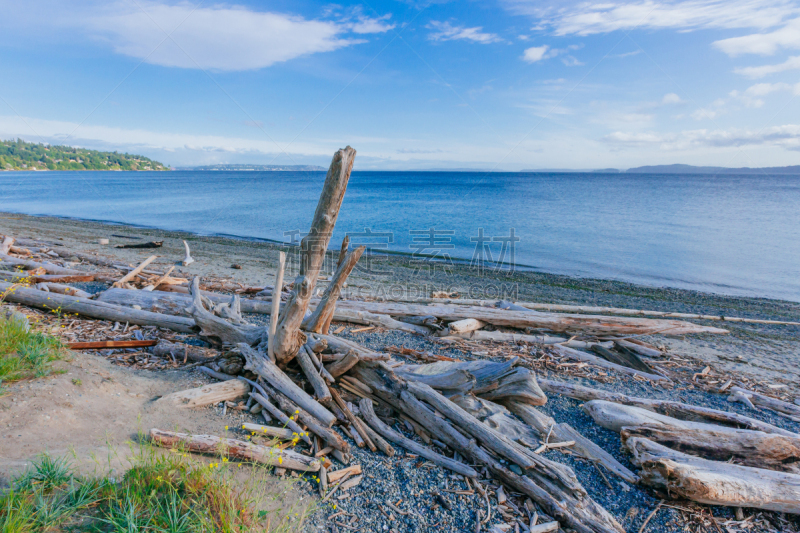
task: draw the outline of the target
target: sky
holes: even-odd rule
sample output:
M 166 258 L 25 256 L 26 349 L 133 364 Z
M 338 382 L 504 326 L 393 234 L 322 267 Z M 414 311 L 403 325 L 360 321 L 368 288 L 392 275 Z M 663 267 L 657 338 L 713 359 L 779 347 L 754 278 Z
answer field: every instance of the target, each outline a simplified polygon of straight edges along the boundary
M 357 149 L 356 170 L 484 169 L 493 170 L 629 168 L 644 165 L 679 163 L 731 167 L 800 165 L 800 1 L 711 0 L 558 2 L 522 0 L 366 0 L 333 4 L 303 0 L 250 1 L 86 0 L 0 1 L 0 137 L 143 154 L 173 166 L 228 164 L 328 165 L 334 151 L 349 144 Z

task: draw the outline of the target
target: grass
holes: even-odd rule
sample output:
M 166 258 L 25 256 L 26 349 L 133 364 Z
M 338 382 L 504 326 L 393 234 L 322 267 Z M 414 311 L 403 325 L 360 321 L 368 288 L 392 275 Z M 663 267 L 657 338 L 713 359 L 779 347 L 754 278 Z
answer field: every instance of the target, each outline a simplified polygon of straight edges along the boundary
M 44 455 L 14 481 L 12 489 L 0 494 L 0 530 L 4 533 L 68 532 L 159 533 L 244 533 L 254 531 L 287 532 L 299 530 L 309 508 L 302 515 L 285 509 L 269 512 L 257 510 L 258 504 L 281 497 L 283 493 L 265 494 L 263 475 L 267 473 L 263 466 L 250 465 L 246 483 L 237 481 L 236 471 L 243 473 L 237 463 L 226 463 L 226 468 L 212 468 L 207 464 L 196 462 L 176 449 L 166 453 L 145 445 L 131 458 L 131 467 L 119 480 L 106 476 L 80 477 L 66 459 L 57 459 Z
M 30 329 L 26 321 L 13 318 L 13 314 L 8 317 L 4 313 L 0 313 L 0 387 L 5 383 L 45 376 L 53 372 L 52 363 L 57 360 L 63 359 L 70 353 L 58 339 L 50 335 Z

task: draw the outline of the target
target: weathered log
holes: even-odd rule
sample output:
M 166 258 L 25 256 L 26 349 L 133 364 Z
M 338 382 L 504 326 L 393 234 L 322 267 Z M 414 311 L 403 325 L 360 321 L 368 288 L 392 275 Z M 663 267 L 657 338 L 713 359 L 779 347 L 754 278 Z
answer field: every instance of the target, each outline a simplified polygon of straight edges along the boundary
M 158 340 L 125 340 L 115 341 L 100 341 L 78 342 L 71 342 L 65 343 L 66 347 L 74 350 L 85 349 L 123 348 L 151 347 L 157 344 Z
M 41 262 L 17 258 L 6 254 L 0 254 L 0 261 L 22 267 L 23 269 L 27 270 L 39 268 L 44 268 L 49 274 L 70 275 L 87 275 L 87 273 L 83 271 L 70 269 L 46 262 Z
M 265 426 L 265 425 L 249 423 L 243 423 L 241 427 L 245 430 L 260 436 L 278 438 L 282 440 L 291 441 L 296 438 L 299 439 L 301 435 L 289 428 Z
M 324 404 L 329 404 L 331 401 L 331 392 L 328 388 L 324 380 L 319 373 L 313 362 L 308 350 L 304 344 L 298 351 L 296 357 L 299 364 L 302 370 L 314 389 L 317 401 Z
M 189 408 L 202 407 L 236 399 L 245 396 L 249 391 L 249 385 L 240 380 L 232 380 L 205 385 L 200 387 L 177 392 L 158 398 L 157 403 L 164 404 L 171 404 L 178 408 Z
M 668 377 L 645 372 L 611 362 L 592 354 L 564 346 L 560 345 L 553 345 L 553 350 L 557 353 L 570 359 L 586 362 L 590 364 L 618 372 L 638 376 L 653 381 L 671 381 Z
M 159 277 L 154 281 L 146 286 L 141 290 L 148 291 L 152 291 L 156 289 L 160 285 L 164 283 L 169 279 L 171 274 L 175 267 L 174 265 L 169 267 L 165 273 Z
M 606 360 L 616 364 L 634 369 L 647 373 L 652 374 L 653 370 L 648 364 L 643 361 L 634 353 L 628 350 L 624 352 L 617 351 L 613 351 L 597 344 L 591 346 L 591 350 Z
M 237 376 L 217 371 L 205 366 L 200 366 L 196 369 L 211 377 L 220 381 L 226 381 L 233 380 L 237 379 Z
M 5 271 L 0 271 L 0 280 L 13 283 L 40 283 L 47 282 L 62 283 L 85 282 L 93 281 L 96 277 L 92 274 L 82 273 L 78 275 L 74 274 L 42 274 L 35 271 L 17 271 L 13 272 Z
M 561 442 L 574 441 L 575 443 L 571 449 L 589 460 L 598 462 L 608 470 L 627 482 L 635 485 L 639 480 L 638 476 L 628 469 L 602 448 L 582 435 L 569 424 L 565 423 L 558 423 L 550 417 L 538 411 L 535 407 L 523 403 L 508 401 L 503 403 L 516 415 L 539 432 L 541 439 L 546 439 L 549 433 L 551 442 Z
M 320 469 L 321 463 L 318 459 L 310 457 L 288 450 L 282 450 L 276 447 L 268 447 L 234 439 L 222 438 L 210 435 L 194 435 L 161 430 L 153 428 L 150 432 L 151 442 L 163 447 L 182 449 L 194 452 L 215 455 L 223 455 L 241 460 L 254 462 L 271 466 L 306 472 L 315 472 Z
M 359 357 L 354 352 L 350 351 L 341 359 L 331 364 L 326 367 L 330 375 L 335 379 L 345 373 L 356 364 L 358 363 Z
M 583 489 L 570 483 L 567 487 L 561 483 L 562 472 L 571 470 L 556 463 L 549 468 L 536 468 L 528 470 L 528 476 L 521 476 L 506 468 L 479 446 L 474 440 L 470 440 L 448 423 L 436 416 L 432 410 L 403 388 L 405 382 L 377 363 L 367 367 L 363 362 L 353 367 L 358 379 L 370 386 L 379 397 L 398 411 L 406 414 L 436 434 L 437 438 L 464 456 L 487 467 L 491 474 L 511 488 L 528 496 L 542 507 L 545 512 L 559 520 L 563 525 L 580 533 L 622 533 L 623 529 L 611 515 L 589 497 Z
M 195 323 L 193 319 L 133 309 L 98 301 L 15 286 L 13 290 L 7 290 L 13 286 L 8 283 L 0 282 L 0 292 L 4 292 L 6 301 L 17 303 L 32 307 L 69 314 L 75 314 L 98 319 L 141 325 L 151 325 L 185 333 L 196 333 Z
M 293 291 L 279 322 L 273 346 L 277 361 L 284 363 L 292 359 L 306 340 L 306 336 L 300 330 L 322 266 L 329 241 L 331 237 L 351 173 L 356 151 L 349 146 L 336 152 L 330 165 L 309 233 L 301 240 L 300 272 L 295 281 Z
M 181 241 L 183 242 L 185 249 L 185 256 L 183 260 L 181 262 L 182 266 L 187 266 L 191 264 L 196 261 L 191 257 L 190 253 L 190 249 L 188 244 L 185 240 Z
M 646 319 L 573 314 L 541 313 L 526 311 L 509 311 L 497 308 L 451 305 L 424 305 L 387 302 L 369 302 L 349 300 L 340 303 L 339 308 L 343 310 L 363 311 L 376 314 L 384 314 L 394 316 L 409 316 L 432 315 L 447 321 L 455 321 L 468 318 L 472 318 L 498 326 L 507 326 L 519 328 L 531 327 L 572 334 L 586 334 L 600 336 L 619 335 L 624 336 L 658 334 L 677 335 L 700 333 L 727 333 L 727 330 L 674 320 Z
M 738 465 L 725 462 L 711 461 L 679 452 L 645 439 L 631 438 L 626 443 L 633 454 L 634 462 L 642 468 L 641 477 L 642 483 L 664 490 L 669 497 L 692 500 L 703 504 L 755 508 L 787 513 L 800 514 L 800 475 Z
M 2 240 L 2 244 L 0 244 L 0 255 L 8 255 L 15 241 L 13 237 L 5 235 Z
M 282 291 L 280 289 L 283 285 L 283 281 L 285 266 L 286 254 L 283 252 L 279 252 L 277 273 L 275 285 L 278 289 L 272 292 L 272 299 L 270 307 L 270 319 L 268 337 L 268 357 L 272 362 L 276 362 L 275 350 L 274 348 L 275 338 L 278 322 Z
M 297 415 L 289 417 L 282 411 L 271 403 L 267 397 L 257 392 L 253 392 L 249 395 L 269 413 L 293 432 L 308 444 L 312 443 L 310 438 L 306 431 L 303 430 L 296 421 Z M 239 379 L 246 381 L 255 387 L 258 387 L 255 383 L 240 377 Z M 267 391 L 262 391 L 265 395 Z
M 601 400 L 640 407 L 661 414 L 682 420 L 704 422 L 745 429 L 755 430 L 799 438 L 800 435 L 767 423 L 752 418 L 737 414 L 673 401 L 657 400 L 628 396 L 624 394 L 604 391 L 574 384 L 543 379 L 539 379 L 538 383 L 545 392 L 563 395 L 581 401 Z
M 365 422 L 360 419 L 357 419 L 361 426 L 366 432 L 370 438 L 381 451 L 386 455 L 392 458 L 396 453 L 395 449 L 380 435 Z
M 85 298 L 90 298 L 92 294 L 77 288 L 67 285 L 51 282 L 40 282 L 42 283 L 37 283 L 36 288 L 40 290 L 45 290 L 48 292 L 56 293 Z
M 737 392 L 743 394 L 757 408 L 765 408 L 787 417 L 797 422 L 800 422 L 800 407 L 796 405 L 752 391 L 736 386 L 730 388 L 730 392 Z
M 382 327 L 388 329 L 393 329 L 424 336 L 430 334 L 430 329 L 394 319 L 390 316 L 385 314 L 378 314 L 362 311 L 348 309 L 339 307 L 334 313 L 334 318 L 338 321 L 373 326 Z
M 111 288 L 99 294 L 96 300 L 126 306 L 138 306 L 143 309 L 181 316 L 191 316 L 186 310 L 192 305 L 192 297 L 187 294 L 158 291 L 151 291 L 117 288 Z M 252 299 L 241 299 L 241 312 L 246 313 L 252 313 L 269 314 L 271 303 Z M 204 290 L 200 290 L 201 295 L 215 304 L 222 304 L 230 302 L 232 296 Z
M 493 331 L 476 330 L 463 334 L 451 335 L 457 338 L 462 338 L 477 341 L 483 341 L 506 342 L 517 343 L 521 342 L 543 344 L 559 344 L 567 341 L 567 339 L 562 337 L 557 337 L 545 335 L 533 335 Z
M 664 354 L 660 350 L 627 340 L 620 339 L 613 342 L 618 346 L 629 350 L 641 355 L 648 357 L 662 357 Z
M 151 263 L 156 260 L 158 256 L 152 255 L 139 264 L 139 265 L 129 272 L 119 280 L 117 282 L 113 283 L 112 287 L 123 287 L 125 283 L 129 282 L 131 280 L 139 274 Z
M 337 269 L 333 278 L 325 290 L 320 301 L 311 316 L 304 320 L 302 327 L 303 329 L 317 333 L 324 333 L 324 328 L 325 324 L 329 324 L 333 318 L 337 300 L 340 296 L 343 285 L 354 268 L 365 250 L 367 246 L 361 246 L 347 254 Z
M 535 406 L 539 406 L 543 405 L 547 402 L 547 398 L 537 383 L 535 375 L 531 370 L 522 367 L 518 367 L 511 373 L 499 379 L 497 387 L 491 390 L 478 393 L 480 397 L 492 401 L 504 401 L 511 400 L 529 404 Z
M 328 427 L 332 426 L 336 419 L 334 415 L 299 387 L 279 368 L 266 357 L 252 349 L 249 344 L 242 343 L 238 345 L 239 352 L 247 359 L 245 368 L 261 376 L 270 386 L 276 389 Z
M 219 354 L 217 351 L 207 348 L 181 343 L 174 343 L 161 339 L 153 349 L 153 354 L 160 357 L 168 357 L 183 361 L 185 359 L 195 362 L 202 362 L 217 358 Z
M 370 427 L 381 436 L 413 453 L 423 457 L 440 466 L 467 477 L 475 478 L 479 475 L 474 469 L 462 463 L 446 457 L 425 446 L 405 437 L 392 429 L 381 421 L 374 412 L 371 400 L 363 399 L 359 402 L 359 408 L 362 415 Z
M 354 351 L 358 355 L 360 360 L 365 361 L 386 361 L 390 359 L 389 354 L 375 352 L 352 341 L 331 335 L 310 333 L 308 335 L 309 341 L 320 342 L 325 341 L 328 350 L 332 353 L 346 353 L 350 351 Z
M 199 288 L 199 277 L 195 277 L 192 281 L 190 288 L 192 295 L 192 305 L 187 309 L 200 329 L 199 335 L 209 342 L 221 345 L 235 345 L 243 343 L 249 346 L 257 344 L 262 341 L 266 332 L 262 327 L 247 325 L 235 325 L 213 314 L 205 308 L 202 294 Z
M 481 329 L 486 326 L 486 323 L 472 318 L 468 318 L 452 322 L 448 324 L 447 329 L 441 332 L 441 336 L 444 336 L 446 332 L 451 335 L 461 335 Z
M 470 390 L 475 394 L 482 394 L 496 389 L 499 385 L 501 380 L 515 372 L 514 367 L 518 360 L 516 357 L 502 362 L 497 362 L 486 360 L 479 360 L 464 362 L 441 361 L 429 364 L 415 365 L 404 365 L 395 369 L 395 373 L 407 379 L 412 379 L 426 383 L 435 388 L 465 392 Z

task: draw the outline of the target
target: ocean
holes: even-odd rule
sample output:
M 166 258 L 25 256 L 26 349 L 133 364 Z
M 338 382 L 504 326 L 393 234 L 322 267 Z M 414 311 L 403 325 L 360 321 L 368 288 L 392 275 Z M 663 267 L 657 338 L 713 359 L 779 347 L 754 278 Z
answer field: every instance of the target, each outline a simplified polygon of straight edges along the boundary
M 800 301 L 800 175 L 688 175 L 573 173 L 387 172 L 356 172 L 352 175 L 332 241 L 337 244 L 347 232 L 355 244 L 369 244 L 378 254 L 383 249 L 445 260 L 498 261 L 509 267 L 586 277 L 621 280 L 653 286 L 684 288 L 724 294 Z M 326 173 L 322 172 L 251 172 L 189 171 L 154 172 L 0 172 L 0 211 L 123 223 L 174 230 L 291 242 L 308 229 Z

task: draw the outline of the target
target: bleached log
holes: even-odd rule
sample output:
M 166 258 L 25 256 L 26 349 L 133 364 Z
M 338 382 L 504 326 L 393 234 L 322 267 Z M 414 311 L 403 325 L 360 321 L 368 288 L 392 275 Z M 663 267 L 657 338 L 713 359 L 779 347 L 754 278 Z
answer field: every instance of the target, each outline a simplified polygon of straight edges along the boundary
M 237 347 L 246 360 L 245 368 L 259 375 L 270 385 L 286 396 L 329 428 L 336 420 L 335 416 L 298 386 L 279 368 L 266 357 L 252 349 L 248 343 L 240 343 Z
M 199 276 L 193 279 L 190 287 L 192 295 L 192 305 L 186 310 L 193 318 L 200 331 L 199 335 L 210 342 L 223 345 L 236 345 L 242 342 L 248 345 L 255 345 L 262 341 L 266 331 L 261 327 L 250 325 L 235 325 L 215 315 L 206 309 L 199 286 Z
M 279 318 L 279 313 L 280 307 L 284 273 L 285 269 L 286 254 L 283 252 L 279 252 L 278 263 L 275 286 L 277 289 L 272 292 L 272 299 L 270 307 L 270 318 L 268 338 L 268 356 L 272 363 L 276 361 L 274 350 L 275 335 Z
M 289 428 L 265 426 L 265 425 L 249 423 L 243 423 L 242 428 L 246 431 L 253 432 L 260 436 L 276 438 L 289 441 L 295 439 L 295 437 L 300 438 L 301 435 Z
M 153 354 L 160 357 L 168 357 L 183 361 L 184 357 L 188 360 L 195 362 L 209 361 L 219 356 L 218 352 L 214 350 L 197 346 L 181 343 L 174 343 L 161 339 L 153 349 Z
M 191 264 L 196 261 L 191 257 L 190 253 L 190 249 L 188 244 L 185 240 L 181 241 L 183 242 L 185 249 L 185 256 L 183 260 L 181 262 L 182 266 L 187 266 Z
M 0 280 L 12 283 L 45 283 L 47 282 L 60 283 L 87 282 L 95 280 L 95 275 L 86 273 L 77 274 L 43 274 L 33 270 L 11 272 L 7 271 L 0 271 Z
M 129 272 L 119 280 L 112 284 L 112 287 L 123 287 L 125 283 L 129 282 L 131 280 L 139 274 L 151 263 L 156 260 L 158 256 L 152 255 L 139 264 L 139 265 Z
M 800 406 L 796 405 L 752 391 L 736 386 L 732 386 L 729 390 L 734 393 L 740 393 L 750 401 L 757 408 L 763 408 L 771 410 L 779 414 L 787 417 L 797 422 L 800 422 Z
M 183 316 L 190 316 L 186 310 L 192 305 L 192 295 L 186 294 L 157 291 L 149 291 L 130 289 L 112 288 L 103 292 L 98 296 L 98 300 L 118 305 L 131 306 L 136 305 L 143 309 Z M 250 313 L 269 314 L 271 303 L 263 301 L 244 298 L 240 300 L 242 313 Z M 208 299 L 216 305 L 230 302 L 231 295 L 222 294 L 201 289 L 200 293 L 203 297 Z
M 157 403 L 164 404 L 169 404 L 181 409 L 201 407 L 216 404 L 221 402 L 234 400 L 244 396 L 249 392 L 249 385 L 238 379 L 226 381 L 211 384 L 200 387 L 177 392 L 164 396 L 157 400 Z
M 338 321 L 366 325 L 370 325 L 389 329 L 393 329 L 424 336 L 430 333 L 430 329 L 405 322 L 397 320 L 385 314 L 378 314 L 362 311 L 348 309 L 344 309 L 340 307 L 334 311 L 334 318 Z
M 183 449 L 194 452 L 215 455 L 222 455 L 245 461 L 255 462 L 271 466 L 306 472 L 318 472 L 322 464 L 318 459 L 310 457 L 288 450 L 259 445 L 235 439 L 217 437 L 210 435 L 194 435 L 161 430 L 153 428 L 150 432 L 151 442 L 163 447 L 170 448 Z
M 149 284 L 141 290 L 148 291 L 152 291 L 167 280 L 170 276 L 171 272 L 174 270 L 175 266 L 174 265 L 169 267 L 167 271 L 153 282 Z
M 447 334 L 454 335 L 463 335 L 481 329 L 487 325 L 485 322 L 471 318 L 467 318 L 449 323 L 446 330 L 442 332 L 447 331 Z
M 333 378 L 337 378 L 346 372 L 356 364 L 358 363 L 359 357 L 354 352 L 350 351 L 341 359 L 331 364 L 326 367 L 329 373 Z
M 539 386 L 534 373 L 527 368 L 521 367 L 516 367 L 512 373 L 501 378 L 498 383 L 497 387 L 492 390 L 478 393 L 480 397 L 491 401 L 515 401 L 528 404 L 534 406 L 539 406 L 543 405 L 547 402 L 547 398 Z
M 370 427 L 381 436 L 413 453 L 425 458 L 442 467 L 467 477 L 475 478 L 479 475 L 473 468 L 460 462 L 446 457 L 425 446 L 405 437 L 392 429 L 381 421 L 374 412 L 372 405 L 372 401 L 367 399 L 362 399 L 359 403 L 359 408 L 362 415 Z
M 339 308 L 349 310 L 396 316 L 411 316 L 432 315 L 447 321 L 455 321 L 468 318 L 472 318 L 494 325 L 521 328 L 529 327 L 545 329 L 561 333 L 607 336 L 614 335 L 624 336 L 657 334 L 678 335 L 701 333 L 727 333 L 727 330 L 674 320 L 646 319 L 573 314 L 543 313 L 524 311 L 510 311 L 496 308 L 439 304 L 425 305 L 388 302 L 369 302 L 349 300 L 340 303 Z
M 672 401 L 662 400 L 654 400 L 594 389 L 579 385 L 539 378 L 538 383 L 544 392 L 563 395 L 580 401 L 587 402 L 593 400 L 601 400 L 640 407 L 654 412 L 681 420 L 703 422 L 745 429 L 755 430 L 800 438 L 800 435 L 759 420 L 744 416 L 739 414 Z
M 16 286 L 10 291 L 12 284 L 0 282 L 0 292 L 4 292 L 6 301 L 17 303 L 36 308 L 52 311 L 57 309 L 66 314 L 76 314 L 88 317 L 117 322 L 161 327 L 184 333 L 196 333 L 195 321 L 189 318 L 149 312 L 78 297 L 47 292 Z
M 671 380 L 667 377 L 637 370 L 629 367 L 617 364 L 590 353 L 574 349 L 559 345 L 554 345 L 553 350 L 557 353 L 570 359 L 585 362 L 603 368 L 615 371 L 620 373 L 638 376 L 653 381 L 663 381 L 670 382 Z
M 37 284 L 35 288 L 49 292 L 68 295 L 83 298 L 91 298 L 92 294 L 77 288 L 67 285 L 51 282 L 42 282 Z
M 626 340 L 622 339 L 614 341 L 615 343 L 636 353 L 648 357 L 661 357 L 665 354 L 659 350 Z
M 297 435 L 308 444 L 312 444 L 310 437 L 299 425 L 296 421 L 297 415 L 288 416 L 282 411 L 272 404 L 267 397 L 257 392 L 251 392 L 250 395 L 258 404 L 262 406 L 264 410 L 274 417 L 290 430 Z M 248 382 L 255 387 L 257 386 L 255 383 L 240 377 L 238 378 Z
M 683 428 L 670 427 L 653 424 L 646 424 L 633 427 L 623 427 L 621 433 L 623 444 L 632 438 L 642 438 L 657 442 L 674 450 L 708 459 L 727 462 L 732 460 L 737 464 L 758 468 L 800 474 L 800 439 L 756 431 L 735 429 L 692 422 L 693 427 Z
M 23 267 L 23 269 L 27 270 L 39 268 L 44 268 L 47 273 L 62 275 L 89 275 L 89 273 L 83 271 L 66 268 L 51 263 L 28 260 L 18 258 L 5 254 L 0 254 L 0 262 Z
M 331 237 L 351 173 L 356 151 L 349 146 L 336 152 L 333 158 L 312 222 L 309 233 L 301 240 L 300 272 L 294 283 L 294 288 L 286 307 L 281 315 L 273 344 L 276 360 L 284 364 L 292 359 L 300 348 L 306 341 L 306 336 L 300 330 L 322 266 L 329 241 Z
M 544 335 L 534 335 L 493 331 L 477 330 L 462 334 L 452 335 L 454 337 L 477 341 L 488 341 L 517 343 L 521 342 L 543 344 L 559 344 L 567 341 L 567 338 Z
M 324 330 L 326 324 L 329 324 L 333 317 L 337 302 L 344 284 L 350 274 L 357 264 L 364 251 L 366 250 L 366 246 L 361 246 L 356 249 L 348 253 L 337 269 L 331 281 L 324 291 L 320 301 L 310 317 L 304 320 L 302 327 L 303 329 L 317 333 L 328 333 Z
M 15 241 L 13 237 L 7 235 L 3 237 L 2 244 L 0 244 L 0 255 L 8 255 Z
M 317 401 L 323 404 L 329 404 L 331 401 L 331 392 L 327 386 L 324 379 L 322 378 L 314 364 L 306 346 L 304 344 L 298 351 L 296 357 L 299 364 L 304 374 L 314 389 Z
M 800 515 L 800 475 L 737 465 L 725 462 L 712 461 L 679 452 L 645 439 L 631 438 L 626 444 L 633 454 L 634 462 L 642 468 L 641 477 L 643 483 L 663 490 L 672 498 L 687 499 L 709 505 L 755 508 Z

